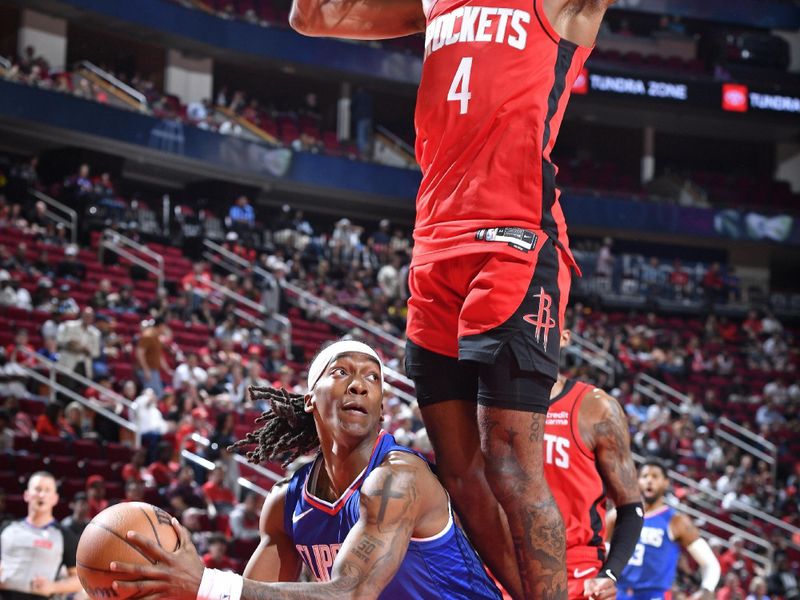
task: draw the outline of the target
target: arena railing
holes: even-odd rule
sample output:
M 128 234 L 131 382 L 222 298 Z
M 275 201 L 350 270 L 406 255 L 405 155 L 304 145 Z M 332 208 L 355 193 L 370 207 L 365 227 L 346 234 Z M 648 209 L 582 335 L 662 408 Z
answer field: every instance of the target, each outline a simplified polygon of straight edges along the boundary
M 231 456 L 233 461 L 238 465 L 244 466 L 269 479 L 274 482 L 279 482 L 285 478 L 285 474 L 276 472 L 261 465 L 254 464 L 250 462 L 243 456 L 237 453 L 232 453 Z M 210 445 L 210 440 L 206 438 L 198 433 L 193 433 L 190 437 L 192 441 L 197 443 L 206 448 Z M 214 464 L 203 457 L 206 468 L 213 469 Z M 240 485 L 243 477 L 239 477 Z M 248 484 L 256 485 L 249 481 Z
M 221 306 L 223 302 L 222 297 L 228 298 L 240 306 L 232 311 L 237 317 L 241 318 L 265 332 L 272 332 L 277 328 L 272 326 L 268 321 L 274 321 L 282 337 L 282 342 L 287 352 L 291 352 L 291 323 L 284 315 L 272 314 L 267 314 L 264 306 L 217 282 L 210 280 L 204 283 L 216 293 L 209 296 L 209 300 Z M 249 312 L 245 308 L 255 312 L 262 317 L 256 316 Z
M 181 451 L 181 457 L 203 468 L 209 472 L 213 471 L 215 467 L 214 463 L 195 453 L 185 449 Z M 241 487 L 243 487 L 255 492 L 266 498 L 269 493 L 269 491 L 255 483 L 250 481 L 244 477 L 237 477 L 237 484 Z
M 310 305 L 319 309 L 320 315 L 334 325 L 338 324 L 332 317 L 339 319 L 352 327 L 357 327 L 364 330 L 386 345 L 393 351 L 403 351 L 405 346 L 404 341 L 372 325 L 341 308 L 337 307 L 289 282 L 278 282 L 290 298 L 299 298 Z M 274 275 L 268 271 L 233 253 L 222 246 L 206 239 L 203 243 L 207 249 L 203 256 L 210 262 L 230 272 L 240 275 L 249 272 L 261 277 L 274 279 Z M 400 399 L 407 403 L 415 401 L 415 396 L 390 383 L 393 381 L 414 390 L 413 382 L 408 377 L 385 365 L 384 371 L 390 390 Z
M 30 188 L 28 193 L 37 200 L 44 202 L 47 207 L 44 215 L 59 224 L 61 224 L 70 231 L 70 240 L 74 245 L 77 241 L 78 221 L 78 216 L 76 211 L 51 197 L 37 190 Z M 64 214 L 59 214 L 53 211 L 59 211 Z
M 86 397 L 63 385 L 59 380 L 71 379 L 82 386 L 94 389 L 99 393 L 133 410 L 133 406 L 130 401 L 112 390 L 101 385 L 36 353 L 26 352 L 27 356 L 31 357 L 36 361 L 38 369 L 23 365 L 19 365 L 25 374 L 30 378 L 48 387 L 50 400 L 55 402 L 57 393 L 78 402 L 86 408 L 107 418 L 123 428 L 133 432 L 135 439 L 135 447 L 139 448 L 141 440 L 140 432 L 136 424 L 106 408 L 97 401 Z M 40 369 L 46 370 L 47 375 L 43 374 Z
M 148 102 L 144 94 L 131 86 L 123 82 L 113 75 L 87 60 L 83 60 L 77 64 L 78 69 L 83 69 L 109 87 L 112 93 L 127 103 L 137 108 L 142 112 L 149 112 L 150 110 Z
M 738 424 L 723 415 L 717 422 L 716 433 L 718 436 L 743 449 L 745 449 L 752 455 L 770 465 L 772 472 L 773 481 L 777 483 L 778 453 L 777 446 L 762 436 L 754 433 Z
M 103 263 L 105 251 L 112 252 L 156 276 L 159 288 L 164 287 L 165 277 L 164 258 L 146 246 L 135 241 L 114 230 L 108 229 L 103 231 L 98 248 L 99 262 Z

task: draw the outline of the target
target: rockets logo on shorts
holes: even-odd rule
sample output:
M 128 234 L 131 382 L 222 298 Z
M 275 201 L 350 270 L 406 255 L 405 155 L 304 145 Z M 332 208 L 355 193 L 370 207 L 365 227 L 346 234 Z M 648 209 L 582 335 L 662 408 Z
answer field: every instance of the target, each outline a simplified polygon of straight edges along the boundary
M 537 343 L 541 343 L 546 349 L 550 330 L 556 327 L 556 321 L 551 317 L 552 297 L 544 291 L 541 286 L 538 294 L 534 294 L 534 298 L 539 298 L 539 303 L 537 313 L 524 315 L 523 319 L 528 323 L 535 326 L 535 338 Z

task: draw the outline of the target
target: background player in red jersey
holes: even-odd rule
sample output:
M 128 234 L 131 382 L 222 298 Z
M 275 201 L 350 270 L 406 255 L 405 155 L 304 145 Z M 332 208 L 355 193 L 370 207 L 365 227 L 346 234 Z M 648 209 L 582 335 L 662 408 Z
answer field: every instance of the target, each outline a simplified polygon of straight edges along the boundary
M 568 588 L 570 600 L 590 597 L 596 600 L 610 600 L 617 596 L 616 581 L 634 551 L 643 523 L 643 509 L 635 465 L 631 454 L 627 417 L 617 401 L 599 388 L 560 375 L 551 393 L 552 403 L 548 411 L 544 432 L 545 446 L 545 473 L 565 522 Z M 605 548 L 605 523 L 607 498 L 612 500 L 616 508 L 616 526 L 608 553 Z M 562 349 L 569 344 L 571 330 L 565 329 L 561 336 Z
M 308 35 L 369 39 L 391 37 L 426 31 L 425 56 L 416 107 L 416 154 L 423 174 L 416 205 L 415 244 L 409 278 L 407 373 L 414 379 L 422 415 L 436 453 L 439 471 L 469 534 L 490 569 L 516 598 L 567 598 L 564 525 L 543 473 L 543 422 L 558 369 L 559 335 L 570 286 L 570 268 L 576 266 L 571 254 L 551 156 L 572 87 L 590 53 L 609 0 L 294 0 L 290 18 L 293 28 Z

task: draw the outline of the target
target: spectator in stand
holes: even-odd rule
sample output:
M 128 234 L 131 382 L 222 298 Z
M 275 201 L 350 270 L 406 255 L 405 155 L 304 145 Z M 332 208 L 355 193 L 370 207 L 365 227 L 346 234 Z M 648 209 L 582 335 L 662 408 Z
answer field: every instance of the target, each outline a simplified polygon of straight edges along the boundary
M 168 329 L 162 317 L 157 317 L 143 329 L 135 350 L 138 369 L 138 375 L 143 386 L 148 387 L 155 393 L 157 400 L 163 393 L 163 385 L 161 377 L 161 370 L 171 374 L 173 373 L 167 362 L 164 349 L 164 340 L 168 334 Z
M 771 600 L 767 594 L 767 585 L 766 581 L 763 577 L 757 576 L 751 580 L 749 587 L 749 593 L 745 600 Z
M 202 486 L 202 491 L 209 509 L 209 514 L 217 513 L 228 514 L 231 512 L 236 503 L 236 498 L 232 490 L 226 485 L 225 481 L 227 469 L 225 463 L 221 461 L 217 461 L 213 470 L 209 476 L 209 480 Z
M 154 461 L 163 435 L 167 432 L 167 424 L 157 405 L 158 399 L 154 391 L 150 388 L 145 388 L 142 393 L 133 403 L 133 419 L 141 435 L 142 446 L 147 448 L 148 454 L 148 463 Z
M 167 441 L 159 442 L 156 460 L 151 463 L 148 468 L 149 473 L 158 488 L 167 486 L 172 482 L 177 470 L 172 462 L 172 457 L 174 449 L 173 445 Z
M 71 433 L 67 428 L 62 417 L 63 413 L 63 409 L 62 405 L 56 402 L 52 402 L 46 405 L 44 412 L 37 418 L 35 430 L 39 436 L 56 437 L 66 439 L 71 438 Z
M 70 296 L 71 288 L 69 284 L 63 284 L 59 287 L 57 296 L 53 301 L 53 312 L 59 315 L 77 315 L 80 311 L 79 306 L 75 299 Z
M 771 428 L 777 425 L 780 425 L 786 422 L 786 418 L 778 407 L 776 401 L 771 397 L 766 399 L 766 402 L 757 409 L 755 417 L 755 422 L 761 427 L 767 427 Z
M 175 369 L 173 380 L 173 387 L 178 393 L 187 388 L 198 388 L 203 386 L 207 379 L 207 372 L 199 364 L 198 356 L 196 352 L 190 352 L 186 354 L 186 360 Z
M 652 299 L 660 297 L 663 292 L 665 278 L 658 257 L 651 257 L 648 262 L 641 267 L 640 278 L 642 286 L 647 296 Z
M 720 263 L 714 261 L 704 275 L 702 281 L 702 287 L 707 300 L 710 302 L 724 302 L 727 296 Z
M 215 569 L 223 571 L 236 571 L 237 567 L 236 562 L 226 556 L 227 548 L 227 543 L 225 537 L 220 534 L 215 534 L 208 539 L 208 552 L 202 556 L 203 562 L 208 569 Z
M 91 519 L 89 513 L 90 509 L 88 499 L 85 492 L 77 492 L 70 503 L 72 513 L 61 521 L 61 526 L 71 531 L 78 540 Z
M 56 338 L 58 345 L 58 362 L 65 369 L 91 379 L 93 375 L 93 360 L 100 356 L 100 331 L 94 326 L 95 314 L 91 307 L 85 307 L 81 313 L 78 319 L 66 321 L 58 326 Z M 62 385 L 76 392 L 82 389 L 82 385 L 70 377 L 62 377 Z
M 84 410 L 81 404 L 77 401 L 73 401 L 68 404 L 64 411 L 65 420 L 65 424 L 71 433 L 71 439 L 82 439 L 88 435 L 94 436 L 94 432 L 91 431 L 88 425 L 84 423 Z
M 200 489 L 195 481 L 194 471 L 190 465 L 184 465 L 180 469 L 176 480 L 171 483 L 167 492 L 167 497 L 175 514 L 180 515 L 188 508 L 205 508 L 205 503 Z
M 91 196 L 93 189 L 93 185 L 90 174 L 90 167 L 86 162 L 80 165 L 77 173 L 68 179 L 65 183 L 65 187 L 71 189 L 77 200 L 80 200 Z
M 356 144 L 360 155 L 362 159 L 366 159 L 370 158 L 372 146 L 373 124 L 374 111 L 372 95 L 362 86 L 358 86 L 354 92 L 351 103 L 351 116 L 355 131 Z
M 259 497 L 255 492 L 249 491 L 246 495 L 243 502 L 239 504 L 231 511 L 229 522 L 233 539 L 238 540 L 254 540 L 260 538 L 259 523 L 260 508 L 259 503 Z
M 13 342 L 6 347 L 6 357 L 9 362 L 32 368 L 38 364 L 34 356 L 36 352 L 34 348 L 29 342 L 28 330 L 25 328 L 21 328 L 16 331 Z
M 0 271 L 0 306 L 12 306 L 27 310 L 32 310 L 32 299 L 30 294 L 27 289 L 21 286 L 16 275 L 12 275 L 4 269 Z
M 669 278 L 669 282 L 672 287 L 675 298 L 680 299 L 688 296 L 690 291 L 690 277 L 688 272 L 683 267 L 680 259 L 675 259 L 672 271 Z
M 598 252 L 595 267 L 595 276 L 602 281 L 606 288 L 610 288 L 614 264 L 614 258 L 611 251 L 613 244 L 613 240 L 606 236 Z
M 798 582 L 797 575 L 800 571 L 800 565 L 796 562 L 792 563 L 786 551 L 781 550 L 775 553 L 772 572 L 767 579 L 767 588 L 768 594 L 772 597 L 779 597 L 785 600 L 796 600 L 800 598 L 800 585 Z
M 126 481 L 124 489 L 124 495 L 123 502 L 141 502 L 145 501 L 145 487 L 143 483 L 134 479 Z
M 247 196 L 242 193 L 237 199 L 230 209 L 228 214 L 229 228 L 240 235 L 246 242 L 251 240 L 251 235 L 255 226 L 255 212 Z
M 197 308 L 204 299 L 206 299 L 211 290 L 209 283 L 212 279 L 211 272 L 206 262 L 202 261 L 198 261 L 192 264 L 192 271 L 184 276 L 181 280 L 182 289 L 187 292 L 192 294 L 193 302 L 193 307 Z
M 77 282 L 85 279 L 86 273 L 86 269 L 85 265 L 78 261 L 78 257 L 79 251 L 77 246 L 73 244 L 69 244 L 65 249 L 64 254 L 64 259 L 57 264 L 56 271 L 56 277 Z
M 3 408 L 0 408 L 0 456 L 12 453 L 14 448 L 14 430 L 12 426 L 11 416 L 8 411 Z
M 146 469 L 147 451 L 143 446 L 134 451 L 131 457 L 131 462 L 127 463 L 122 467 L 121 474 L 121 478 L 125 481 L 152 482 L 152 477 Z
M 716 600 L 745 600 L 745 592 L 742 586 L 738 575 L 734 572 L 730 572 L 723 578 L 723 586 L 716 592 Z
M 86 481 L 86 493 L 87 497 L 89 518 L 92 518 L 109 506 L 109 501 L 106 497 L 106 486 L 105 479 L 100 475 L 95 474 L 88 477 Z
M 109 308 L 115 312 L 126 313 L 137 313 L 141 308 L 141 303 L 133 296 L 131 287 L 128 285 L 121 286 L 118 294 L 113 295 L 109 300 Z

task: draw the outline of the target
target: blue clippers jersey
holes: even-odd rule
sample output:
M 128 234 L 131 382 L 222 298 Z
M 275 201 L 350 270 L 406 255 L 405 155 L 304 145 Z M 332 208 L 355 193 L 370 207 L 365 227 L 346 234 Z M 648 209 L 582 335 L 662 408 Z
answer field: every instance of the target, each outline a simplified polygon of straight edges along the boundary
M 359 520 L 360 508 L 359 503 L 361 485 L 373 470 L 381 464 L 389 452 L 415 452 L 396 443 L 392 435 L 382 431 L 377 440 L 367 467 L 336 502 L 332 504 L 312 496 L 308 491 L 308 480 L 320 462 L 319 458 L 299 470 L 290 480 L 285 501 L 285 529 L 292 539 L 300 556 L 318 581 L 329 581 L 334 561 L 347 535 Z M 448 600 L 501 599 L 500 593 L 487 575 L 480 560 L 460 528 L 454 523 L 451 511 L 451 519 L 441 533 L 431 538 L 422 539 L 412 538 L 405 556 L 395 576 L 379 597 L 385 600 L 424 600 L 443 599 Z
M 671 589 L 676 575 L 677 566 L 681 550 L 680 545 L 669 538 L 669 524 L 675 514 L 674 509 L 665 505 L 657 513 L 645 515 L 643 527 L 635 551 L 623 571 L 617 585 L 622 595 L 628 590 L 635 592 L 644 590 L 663 591 Z

